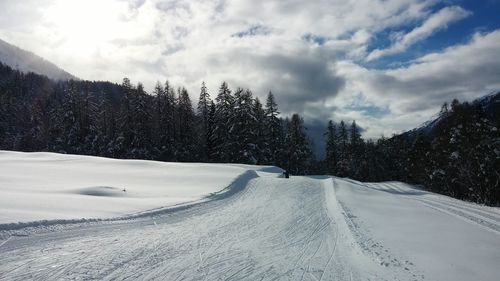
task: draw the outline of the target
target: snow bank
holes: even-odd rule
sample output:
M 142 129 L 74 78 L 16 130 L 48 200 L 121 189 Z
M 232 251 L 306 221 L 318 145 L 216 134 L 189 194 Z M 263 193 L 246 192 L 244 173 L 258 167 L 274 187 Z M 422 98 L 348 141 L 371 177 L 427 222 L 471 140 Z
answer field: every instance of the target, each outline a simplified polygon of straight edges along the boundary
M 51 153 L 29 153 L 0 151 L 0 224 L 6 224 L 46 220 L 57 221 L 80 219 L 103 219 L 141 213 L 147 210 L 184 205 L 209 199 L 218 194 L 244 174 L 243 179 L 250 179 L 247 171 L 279 171 L 272 167 L 259 166 L 191 163 L 171 163 L 136 160 L 121 160 L 87 156 L 66 155 Z

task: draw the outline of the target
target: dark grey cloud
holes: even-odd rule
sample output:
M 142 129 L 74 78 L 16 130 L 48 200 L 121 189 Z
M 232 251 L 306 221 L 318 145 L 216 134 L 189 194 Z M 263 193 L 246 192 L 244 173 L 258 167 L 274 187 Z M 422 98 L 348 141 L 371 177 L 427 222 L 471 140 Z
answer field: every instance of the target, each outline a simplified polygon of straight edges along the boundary
M 315 35 L 310 33 L 308 33 L 304 35 L 301 38 L 307 42 L 316 44 L 320 45 L 324 45 L 325 41 L 326 43 L 330 38 L 322 36 Z
M 281 92 L 287 97 L 285 102 L 287 107 L 301 111 L 305 103 L 312 103 L 334 97 L 345 85 L 345 79 L 335 73 L 331 66 L 333 62 L 321 55 L 314 54 L 302 56 L 292 57 L 279 54 L 275 54 L 261 59 L 260 63 L 263 70 L 278 74 L 273 76 L 273 80 L 268 81 L 269 87 L 275 88 L 277 92 Z
M 223 54 L 211 56 L 209 60 L 213 68 L 219 69 L 232 62 L 238 62 L 239 66 L 236 70 L 242 72 L 242 78 L 228 79 L 222 78 L 235 86 L 247 87 L 252 89 L 259 95 L 263 97 L 271 90 L 275 94 L 284 113 L 304 113 L 310 104 L 321 103 L 327 99 L 335 97 L 345 84 L 345 79 L 336 73 L 334 55 L 325 49 L 317 48 L 306 48 L 292 54 L 288 53 L 273 52 L 264 54 L 253 53 L 251 49 L 239 49 Z M 245 77 L 254 77 L 258 77 L 258 81 L 245 79 Z
M 295 113 L 301 114 L 304 118 L 309 135 L 314 142 L 314 152 L 320 159 L 324 152 L 324 144 L 322 135 L 325 129 L 327 120 L 329 120 L 336 109 L 334 105 L 326 105 L 325 101 L 336 97 L 345 86 L 345 78 L 337 73 L 336 66 L 335 54 L 326 48 L 319 46 L 306 45 L 305 47 L 281 49 L 258 52 L 251 48 L 237 48 L 224 52 L 219 52 L 207 55 L 207 61 L 202 65 L 209 65 L 207 71 L 227 74 L 218 76 L 218 80 L 228 82 L 231 88 L 242 87 L 251 89 L 253 93 L 264 101 L 269 91 L 273 92 L 283 117 L 288 117 Z M 215 95 L 218 88 L 213 83 L 210 90 Z M 225 68 L 230 66 L 237 75 L 233 76 Z M 233 40 L 246 40 L 236 38 Z M 262 38 L 262 43 L 267 39 Z
M 251 26 L 247 29 L 243 31 L 238 32 L 231 35 L 231 37 L 238 37 L 240 38 L 245 37 L 249 37 L 259 35 L 266 35 L 270 33 L 271 32 L 270 28 L 267 27 L 262 25 L 256 24 L 258 25 L 253 25 Z
M 325 136 L 324 136 L 326 129 L 328 121 L 317 119 L 306 119 L 305 122 L 306 131 L 309 137 L 312 142 L 312 147 L 314 155 L 318 159 L 323 159 L 325 154 L 326 145 Z

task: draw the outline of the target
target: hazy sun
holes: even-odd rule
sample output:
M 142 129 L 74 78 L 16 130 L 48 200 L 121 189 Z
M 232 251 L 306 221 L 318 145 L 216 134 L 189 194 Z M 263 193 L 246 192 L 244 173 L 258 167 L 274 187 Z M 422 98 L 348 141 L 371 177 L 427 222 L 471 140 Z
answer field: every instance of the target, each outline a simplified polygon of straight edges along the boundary
M 49 6 L 43 9 L 43 14 L 48 32 L 49 36 L 53 37 L 53 42 L 58 42 L 57 47 L 61 49 L 60 51 L 77 56 L 83 56 L 90 55 L 109 40 L 120 36 L 124 31 L 120 23 L 122 19 L 119 18 L 127 12 L 127 7 L 126 3 L 122 2 L 103 0 L 105 1 L 89 0 L 56 0 Z

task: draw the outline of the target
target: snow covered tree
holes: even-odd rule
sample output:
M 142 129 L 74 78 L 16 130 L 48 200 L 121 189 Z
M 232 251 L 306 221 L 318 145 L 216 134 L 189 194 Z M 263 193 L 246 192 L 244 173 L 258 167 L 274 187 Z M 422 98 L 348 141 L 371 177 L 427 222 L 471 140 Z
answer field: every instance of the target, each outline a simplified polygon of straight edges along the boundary
M 195 116 L 191 101 L 188 93 L 186 89 L 182 88 L 179 92 L 177 111 L 178 117 L 178 123 L 179 133 L 177 142 L 176 157 L 179 161 L 193 161 L 198 158 L 195 130 Z
M 142 84 L 140 82 L 134 92 L 132 90 L 131 101 L 131 119 L 132 135 L 129 150 L 127 153 L 128 157 L 140 159 L 152 159 L 151 151 L 153 147 L 151 135 L 152 129 L 152 122 L 151 107 L 149 102 L 150 98 L 145 92 Z
M 231 128 L 230 126 L 231 142 L 229 148 L 233 156 L 232 161 L 239 163 L 246 163 L 255 164 L 258 162 L 257 149 L 256 143 L 258 134 L 257 129 L 257 122 L 254 110 L 253 98 L 252 93 L 248 90 L 237 89 L 234 95 L 234 110 L 230 120 Z
M 264 108 L 258 97 L 255 97 L 253 104 L 253 112 L 255 120 L 255 129 L 254 127 L 255 142 L 254 140 L 257 162 L 255 163 L 260 165 L 269 163 L 269 161 L 266 157 L 266 151 L 269 145 L 266 138 L 266 117 Z
M 329 120 L 326 133 L 325 132 L 326 142 L 326 152 L 325 161 L 327 169 L 327 172 L 332 175 L 336 175 L 337 159 L 337 137 L 336 126 L 333 122 L 332 120 Z
M 93 155 L 100 155 L 110 157 L 116 157 L 114 150 L 114 145 L 113 141 L 115 140 L 117 132 L 115 111 L 114 111 L 110 101 L 105 95 L 101 95 L 98 99 L 96 115 L 96 126 L 97 134 L 93 142 Z
M 206 141 L 207 139 L 206 149 L 207 161 L 212 162 L 216 159 L 212 159 L 210 156 L 214 155 L 215 147 L 216 149 L 215 139 L 216 117 L 216 107 L 215 103 L 212 101 L 210 102 L 207 127 L 207 136 Z
M 364 165 L 364 142 L 361 137 L 358 126 L 354 120 L 350 127 L 349 139 L 350 139 L 348 147 L 349 175 L 353 178 L 357 179 L 361 179 L 364 177 L 362 176 Z
M 336 170 L 338 175 L 343 177 L 348 176 L 349 169 L 349 165 L 348 144 L 349 144 L 348 139 L 348 131 L 344 121 L 342 120 L 339 125 L 338 129 L 337 142 L 338 147 L 337 158 L 337 166 Z
M 205 82 L 202 82 L 198 104 L 198 117 L 200 121 L 200 125 L 201 145 L 200 143 L 201 149 L 201 159 L 208 160 L 210 153 L 214 149 L 212 147 L 208 147 L 211 143 L 210 138 L 212 134 L 211 130 L 214 125 L 209 123 L 213 120 L 210 119 L 210 107 L 212 103 L 210 96 L 206 87 Z
M 234 98 L 226 82 L 223 82 L 219 90 L 216 100 L 214 130 L 212 137 L 212 141 L 215 146 L 210 157 L 217 162 L 231 162 L 234 158 L 232 152 L 233 137 L 231 133 L 232 125 L 230 122 L 233 120 L 234 108 Z
M 291 119 L 287 126 L 285 141 L 287 149 L 286 153 L 287 157 L 287 169 L 293 174 L 307 174 L 311 163 L 310 163 L 312 154 L 307 136 L 305 132 L 305 127 L 304 127 L 302 118 L 297 114 L 293 114 Z
M 265 125 L 266 129 L 265 134 L 265 143 L 267 144 L 267 148 L 264 154 L 267 162 L 272 165 L 278 164 L 278 157 L 282 152 L 283 136 L 283 132 L 282 123 L 278 116 L 279 116 L 280 112 L 278 111 L 278 107 L 272 92 L 269 92 L 266 102 L 265 111 Z

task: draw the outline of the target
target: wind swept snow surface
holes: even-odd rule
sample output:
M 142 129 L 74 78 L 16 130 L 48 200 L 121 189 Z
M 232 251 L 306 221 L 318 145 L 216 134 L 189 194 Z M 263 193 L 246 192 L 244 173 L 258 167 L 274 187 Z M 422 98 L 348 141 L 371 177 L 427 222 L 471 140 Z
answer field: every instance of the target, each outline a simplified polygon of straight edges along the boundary
M 497 280 L 500 273 L 500 235 L 496 229 L 500 222 L 498 208 L 488 208 L 421 191 L 400 183 L 385 183 L 369 184 L 329 177 L 304 177 L 278 178 L 276 173 L 246 170 L 225 194 L 172 212 L 161 212 L 138 218 L 108 223 L 83 224 L 79 227 L 68 227 L 53 231 L 19 236 L 22 232 L 0 230 L 0 276 L 2 280 L 237 280 L 488 280 Z
M 43 220 L 67 220 L 97 218 L 110 218 L 138 213 L 157 208 L 169 207 L 206 200 L 209 196 L 219 192 L 227 187 L 237 178 L 249 170 L 268 170 L 279 169 L 274 167 L 257 166 L 185 163 L 173 163 L 133 160 L 122 160 L 85 156 L 67 155 L 51 153 L 28 153 L 0 151 L 0 229 L 6 228 L 8 223 L 29 222 Z

